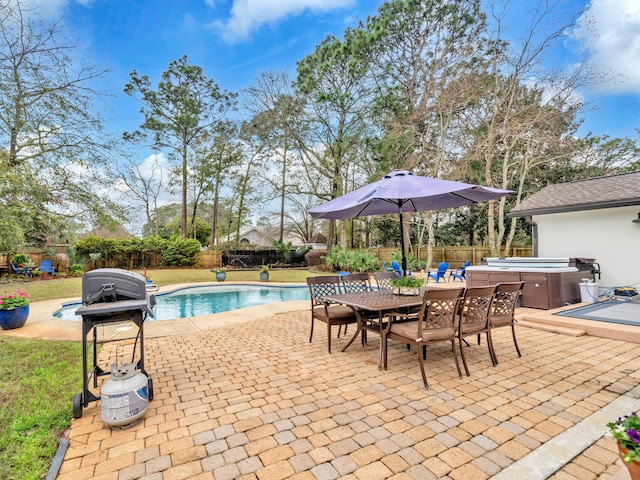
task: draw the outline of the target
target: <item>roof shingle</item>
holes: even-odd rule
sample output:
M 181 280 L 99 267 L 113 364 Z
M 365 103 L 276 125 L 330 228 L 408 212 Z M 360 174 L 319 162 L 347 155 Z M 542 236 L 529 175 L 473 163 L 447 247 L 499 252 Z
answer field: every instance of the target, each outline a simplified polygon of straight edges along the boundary
M 605 208 L 635 205 L 640 205 L 640 171 L 636 172 L 593 178 L 572 182 L 547 186 L 527 199 L 511 210 L 509 216 L 519 217 L 523 216 Z

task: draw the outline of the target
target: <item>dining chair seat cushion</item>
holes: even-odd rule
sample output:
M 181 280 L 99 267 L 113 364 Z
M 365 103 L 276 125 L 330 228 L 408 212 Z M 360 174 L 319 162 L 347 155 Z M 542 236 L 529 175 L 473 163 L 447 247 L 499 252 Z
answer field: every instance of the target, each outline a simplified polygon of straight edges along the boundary
M 327 310 L 325 314 L 325 308 L 322 306 L 318 306 L 314 307 L 314 315 L 319 318 L 326 318 L 328 313 L 328 317 L 332 319 L 345 319 L 354 317 L 354 312 L 350 307 L 341 305 L 332 305 L 327 307 Z
M 390 335 L 398 335 L 409 338 L 414 338 L 416 342 L 443 340 L 450 339 L 453 335 L 454 329 L 450 327 L 444 327 L 424 329 L 421 331 L 422 339 L 415 338 L 417 334 L 418 328 L 418 320 L 408 321 L 400 323 L 393 323 L 390 331 Z
M 472 322 L 460 325 L 460 332 L 464 335 L 471 335 L 477 332 L 481 332 L 486 330 L 486 320 L 483 322 Z
M 511 325 L 513 321 L 511 315 L 507 315 L 503 316 L 492 316 L 491 319 L 491 326 L 494 327 L 500 327 L 507 326 Z

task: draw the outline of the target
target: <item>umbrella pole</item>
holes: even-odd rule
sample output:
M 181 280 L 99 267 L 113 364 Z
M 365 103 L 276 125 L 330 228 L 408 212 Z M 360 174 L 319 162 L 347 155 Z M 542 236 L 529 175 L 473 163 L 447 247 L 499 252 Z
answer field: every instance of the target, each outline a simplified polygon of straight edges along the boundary
M 401 265 L 403 276 L 407 276 L 407 260 L 405 250 L 404 236 L 403 229 L 403 216 L 402 211 L 399 213 L 400 223 L 400 232 L 401 246 L 401 250 L 402 258 Z

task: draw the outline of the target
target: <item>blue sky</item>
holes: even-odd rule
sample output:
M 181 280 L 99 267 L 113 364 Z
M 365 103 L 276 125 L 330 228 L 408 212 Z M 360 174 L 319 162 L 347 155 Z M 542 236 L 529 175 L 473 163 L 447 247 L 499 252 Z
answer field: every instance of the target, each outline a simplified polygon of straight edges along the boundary
M 375 13 L 383 2 L 378 0 L 38 0 L 27 0 L 32 2 L 41 14 L 53 18 L 62 16 L 70 34 L 93 62 L 111 69 L 113 73 L 101 88 L 116 97 L 106 101 L 112 108 L 108 125 L 118 137 L 124 130 L 134 130 L 142 121 L 137 104 L 121 92 L 133 69 L 149 76 L 154 84 L 171 61 L 187 53 L 190 63 L 201 65 L 206 74 L 227 90 L 236 91 L 246 88 L 262 70 L 286 71 L 294 78 L 296 62 L 314 50 L 315 46 L 329 34 L 340 37 L 345 28 Z M 640 128 L 640 0 L 561 0 L 562 8 L 560 15 L 570 15 L 587 5 L 587 14 L 580 19 L 578 28 L 569 33 L 544 61 L 569 71 L 584 53 L 591 64 L 616 79 L 575 93 L 590 104 L 590 110 L 584 113 L 585 123 L 581 131 L 616 136 L 635 136 L 635 129 Z M 509 17 L 509 35 L 517 37 L 529 17 L 528 10 L 538 4 L 537 0 L 511 0 L 513 12 Z

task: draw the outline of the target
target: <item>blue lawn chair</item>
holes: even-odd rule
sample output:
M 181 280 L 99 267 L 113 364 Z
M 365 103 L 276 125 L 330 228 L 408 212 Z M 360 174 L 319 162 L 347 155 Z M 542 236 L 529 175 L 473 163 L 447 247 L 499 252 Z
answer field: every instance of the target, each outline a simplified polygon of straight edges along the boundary
M 42 260 L 38 268 L 42 273 L 47 273 L 53 276 L 55 272 L 55 269 L 52 264 L 51 260 L 45 259 L 46 260 Z
M 445 275 L 448 269 L 448 263 L 446 262 L 442 262 L 438 264 L 438 268 L 436 273 L 434 274 L 428 271 L 428 275 L 427 279 L 432 278 L 438 283 L 440 278 L 442 278 L 444 282 L 446 282 Z
M 466 281 L 466 268 L 471 265 L 471 261 L 467 261 L 463 266 L 461 269 L 453 270 L 449 273 L 449 279 L 450 281 L 453 276 L 453 282 L 457 279 L 461 281 Z
M 398 262 L 396 261 L 392 261 L 391 265 L 392 269 L 392 271 L 396 272 L 398 275 L 399 276 L 405 276 L 403 273 L 401 268 Z M 406 276 L 411 276 L 411 271 L 407 269 Z
M 383 269 L 388 272 L 395 272 L 394 268 L 390 267 L 385 260 L 384 262 L 383 260 Z
M 13 261 L 10 262 L 10 263 L 12 271 L 17 275 L 25 274 L 27 277 L 31 277 L 31 274 L 28 268 L 24 267 L 19 267 L 15 265 Z

